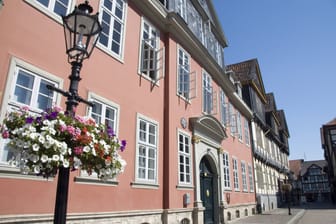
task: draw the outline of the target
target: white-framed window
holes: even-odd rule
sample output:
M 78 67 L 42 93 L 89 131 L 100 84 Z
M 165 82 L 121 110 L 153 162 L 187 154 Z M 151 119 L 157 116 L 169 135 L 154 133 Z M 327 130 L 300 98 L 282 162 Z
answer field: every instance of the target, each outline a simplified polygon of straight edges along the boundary
M 243 191 L 246 192 L 248 191 L 247 185 L 247 181 L 246 168 L 245 162 L 241 161 L 241 167 L 242 183 Z
M 89 108 L 89 113 L 88 115 L 94 119 L 98 124 L 104 124 L 113 129 L 114 133 L 117 134 L 118 130 L 119 109 L 118 105 L 104 98 L 92 93 L 89 93 L 89 101 L 93 102 L 93 106 Z
M 101 0 L 100 9 L 100 20 L 101 18 L 102 31 L 99 37 L 98 44 L 104 51 L 121 60 L 123 56 L 124 44 L 124 34 L 125 30 L 126 10 L 126 4 L 127 4 L 125 0 Z
M 216 105 L 217 107 L 215 100 L 216 102 L 216 94 L 213 88 L 212 84 L 212 80 L 210 76 L 207 72 L 203 71 L 203 75 L 202 78 L 203 82 L 202 86 L 203 90 L 203 107 L 202 109 L 204 113 L 210 114 L 214 114 L 215 113 Z
M 238 168 L 238 163 L 237 159 L 233 158 L 232 160 L 233 164 L 233 169 L 234 185 L 234 189 L 237 191 L 239 191 L 239 183 Z
M 177 0 L 176 3 L 177 9 L 177 13 L 185 20 L 187 20 L 187 7 L 186 0 Z
M 158 172 L 157 168 L 158 144 L 158 123 L 143 116 L 138 115 L 137 122 L 137 138 L 136 171 L 136 181 L 153 184 L 157 184 L 157 172 Z
M 61 15 L 62 16 L 64 16 L 70 13 L 73 6 L 74 6 L 75 2 L 74 0 L 24 0 L 28 3 L 45 14 L 52 18 L 60 23 L 62 23 Z
M 164 73 L 164 48 L 160 48 L 160 36 L 159 31 L 153 25 L 143 18 L 142 17 L 141 35 L 140 46 L 141 46 L 140 50 L 139 73 L 151 81 L 156 82 L 163 77 Z
M 226 101 L 226 97 L 224 92 L 222 89 L 220 92 L 220 108 L 221 118 L 221 122 L 225 127 L 228 123 L 228 110 Z
M 183 97 L 187 99 L 189 99 L 190 85 L 190 56 L 186 51 L 181 48 L 178 48 L 178 94 Z
M 179 163 L 179 184 L 190 185 L 192 182 L 192 176 L 191 169 L 192 171 L 191 162 L 191 146 L 190 135 L 187 134 L 180 131 L 178 133 L 178 143 Z
M 6 112 L 20 109 L 22 107 L 28 107 L 30 113 L 39 113 L 60 103 L 60 96 L 53 91 L 48 89 L 47 85 L 54 86 L 60 88 L 63 84 L 63 80 L 51 74 L 14 57 L 11 60 L 3 101 L 1 109 L 1 121 L 5 116 Z M 17 166 L 16 161 L 20 158 L 14 158 L 14 154 L 9 149 L 6 145 L 7 145 L 8 140 L 0 139 L 0 164 L 7 166 Z
M 254 188 L 253 173 L 252 167 L 249 163 L 248 167 L 248 171 L 249 179 L 250 192 L 254 192 Z
M 229 109 L 230 129 L 231 135 L 233 135 L 237 133 L 237 126 L 236 115 L 235 110 L 232 104 L 230 102 L 229 105 Z
M 223 166 L 224 182 L 224 189 L 229 189 L 231 188 L 230 177 L 230 169 L 229 154 L 226 152 L 224 152 L 223 155 Z
M 241 115 L 239 111 L 235 112 L 237 113 L 237 132 L 238 138 L 241 142 L 242 140 L 242 122 Z
M 249 122 L 245 117 L 244 122 L 244 127 L 245 141 L 246 145 L 250 145 L 250 133 Z

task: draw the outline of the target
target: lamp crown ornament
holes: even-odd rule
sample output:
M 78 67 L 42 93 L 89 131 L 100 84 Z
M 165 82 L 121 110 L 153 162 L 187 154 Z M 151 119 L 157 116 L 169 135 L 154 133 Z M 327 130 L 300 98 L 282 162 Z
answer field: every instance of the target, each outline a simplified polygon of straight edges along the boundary
M 79 4 L 77 8 L 82 11 L 88 14 L 91 14 L 93 12 L 93 8 L 89 5 L 89 1 L 86 0 L 85 3 Z

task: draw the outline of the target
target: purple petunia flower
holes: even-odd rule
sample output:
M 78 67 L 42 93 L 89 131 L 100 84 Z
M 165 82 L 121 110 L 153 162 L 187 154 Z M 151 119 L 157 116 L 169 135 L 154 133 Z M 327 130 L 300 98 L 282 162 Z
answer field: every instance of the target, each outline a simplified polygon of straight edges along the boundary
M 126 145 L 126 140 L 122 140 L 121 143 L 120 151 L 121 149 L 122 153 L 125 149 Z
M 36 120 L 36 122 L 40 124 L 41 122 L 42 124 L 42 117 L 37 117 Z
M 107 133 L 109 137 L 113 137 L 116 136 L 113 129 L 111 127 L 107 126 Z
M 27 125 L 28 124 L 32 124 L 34 120 L 34 118 L 32 117 L 27 117 L 26 120 Z

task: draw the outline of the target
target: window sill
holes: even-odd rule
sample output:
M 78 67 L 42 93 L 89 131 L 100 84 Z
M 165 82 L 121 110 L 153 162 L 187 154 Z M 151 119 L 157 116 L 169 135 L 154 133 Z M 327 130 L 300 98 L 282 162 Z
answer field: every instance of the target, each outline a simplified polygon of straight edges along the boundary
M 102 44 L 97 41 L 97 46 L 96 44 L 97 49 L 101 50 L 103 52 L 114 59 L 118 61 L 122 64 L 124 64 L 124 60 L 122 56 L 123 55 L 119 55 L 110 50 L 107 49 L 109 48 L 107 48 Z
M 176 189 L 181 190 L 193 190 L 194 188 L 194 186 L 190 184 L 191 185 L 184 184 L 180 184 L 176 186 Z
M 26 174 L 21 174 L 20 169 L 16 167 L 12 167 L 4 165 L 0 165 L 0 178 L 4 178 L 19 179 L 28 180 L 47 181 L 52 181 L 55 179 L 52 177 L 46 178 L 32 174 L 24 175 Z
M 134 188 L 150 189 L 159 189 L 159 185 L 154 183 L 144 182 L 131 182 L 131 186 Z
M 181 94 L 177 92 L 177 96 L 182 100 L 186 102 L 187 104 L 191 104 L 191 101 L 189 97 L 189 99 Z
M 76 183 L 81 184 L 86 184 L 99 185 L 116 186 L 120 183 L 118 181 L 113 179 L 111 180 L 107 180 L 105 181 L 97 179 L 99 178 L 87 177 L 75 177 L 74 180 Z

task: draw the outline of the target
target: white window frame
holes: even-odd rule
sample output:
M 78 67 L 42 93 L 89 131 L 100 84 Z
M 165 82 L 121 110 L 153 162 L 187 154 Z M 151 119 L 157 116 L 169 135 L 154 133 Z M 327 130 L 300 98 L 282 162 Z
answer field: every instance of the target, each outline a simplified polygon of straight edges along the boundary
M 249 180 L 250 192 L 254 192 L 254 188 L 253 173 L 253 169 L 251 164 L 248 164 L 248 170 Z
M 230 170 L 230 160 L 229 153 L 225 152 L 223 154 L 223 183 L 224 189 L 229 190 L 231 189 L 231 185 Z
M 179 185 L 187 186 L 191 186 L 192 182 L 192 170 L 191 143 L 191 135 L 181 130 L 178 130 L 178 134 L 177 138 L 178 146 L 177 145 L 178 153 L 178 177 Z M 183 141 L 181 142 L 179 137 L 183 137 Z M 184 172 L 181 172 L 181 166 L 183 166 L 183 168 Z M 183 159 L 183 163 L 181 163 L 181 156 Z M 189 181 L 187 181 L 187 177 L 189 174 Z M 181 175 L 182 175 L 184 180 L 181 180 Z M 185 162 L 188 158 L 189 162 Z M 186 143 L 186 140 L 188 140 L 188 143 Z M 187 152 L 186 148 L 187 149 L 189 150 Z M 189 172 L 186 171 L 189 169 Z
M 242 130 L 242 124 L 241 113 L 238 111 L 236 112 L 237 116 L 237 133 L 239 141 L 243 142 L 241 141 L 243 141 Z
M 54 6 L 56 1 L 59 1 L 57 0 L 49 0 L 49 2 L 48 7 L 47 7 L 40 3 L 35 0 L 25 0 L 28 4 L 32 5 L 32 6 L 48 16 L 49 17 L 61 24 L 63 24 L 63 22 L 61 16 L 55 12 L 54 11 Z M 75 0 L 69 0 L 69 1 L 66 14 L 67 15 L 71 12 L 75 5 Z
M 229 114 L 228 108 L 228 104 L 226 102 L 226 97 L 225 93 L 221 88 L 220 93 L 220 104 L 221 122 L 224 127 L 226 127 L 228 123 L 228 112 Z
M 183 48 L 179 47 L 178 46 L 177 53 L 177 76 L 178 74 L 177 81 L 177 90 L 178 90 L 177 94 L 183 98 L 187 100 L 189 100 L 190 96 L 190 69 L 190 56 Z
M 250 146 L 251 142 L 250 144 L 250 133 L 249 122 L 245 117 L 244 122 L 244 126 L 245 140 L 245 144 L 249 146 Z
M 110 108 L 108 109 L 114 110 L 115 115 L 114 113 L 113 124 L 114 124 L 113 127 L 111 127 L 116 135 L 118 135 L 119 125 L 120 110 L 120 106 L 112 101 L 98 95 L 92 92 L 89 92 L 88 97 L 89 101 L 95 103 L 95 102 L 101 104 L 102 106 L 102 113 L 100 114 L 101 118 L 101 120 L 106 120 L 106 109 Z M 88 107 L 88 116 L 92 117 L 93 109 L 92 107 Z
M 239 186 L 239 181 L 238 160 L 236 158 L 232 158 L 233 172 L 234 183 L 234 187 L 235 191 L 240 191 Z
M 7 77 L 6 87 L 5 87 L 3 100 L 1 108 L 0 121 L 3 121 L 7 112 L 13 110 L 17 110 L 21 107 L 28 106 L 31 113 L 38 113 L 42 112 L 42 109 L 31 107 L 35 105 L 35 103 L 28 105 L 13 100 L 16 83 L 19 70 L 23 70 L 36 78 L 37 78 L 37 83 L 34 82 L 32 94 L 36 96 L 40 91 L 33 91 L 39 87 L 40 80 L 46 80 L 54 84 L 58 88 L 63 88 L 63 80 L 56 76 L 43 70 L 24 61 L 12 56 L 9 67 L 9 71 Z M 19 173 L 19 168 L 11 166 L 8 162 L 3 159 L 5 155 L 4 151 L 6 143 L 9 140 L 0 139 L 0 172 L 7 170 L 9 166 L 9 168 L 14 169 L 15 173 Z M 54 98 L 53 102 L 51 106 L 60 105 L 61 97 L 59 93 L 53 92 Z M 32 96 L 32 100 L 37 99 L 36 97 Z
M 203 102 L 202 105 L 202 109 L 203 113 L 210 114 L 215 114 L 215 110 L 217 106 L 216 102 L 216 94 L 213 88 L 212 79 L 210 75 L 205 71 L 203 71 L 202 78 L 202 98 Z
M 247 182 L 247 176 L 246 169 L 246 165 L 244 161 L 241 161 L 241 169 L 242 183 L 243 191 L 246 192 L 248 191 Z
M 127 1 L 122 0 L 123 6 L 116 4 L 116 0 L 112 0 L 112 9 L 109 9 L 104 6 L 104 1 L 102 0 L 100 1 L 99 10 L 100 11 L 99 15 L 103 30 L 97 42 L 97 46 L 106 53 L 110 55 L 119 61 L 123 62 L 124 58 L 125 38 L 125 33 L 127 10 Z M 112 48 L 115 41 L 119 46 L 119 52 L 115 52 Z M 116 21 L 118 23 L 121 25 L 120 32 L 113 27 Z M 103 21 L 104 12 L 110 16 L 110 21 Z M 119 42 L 113 39 L 115 33 L 120 34 L 120 38 Z M 104 29 L 105 25 L 109 27 L 109 33 L 107 34 L 104 33 Z M 102 41 L 102 37 L 107 37 L 107 47 Z M 122 18 L 119 18 L 116 13 L 119 9 L 122 13 Z
M 135 165 L 136 163 L 135 170 L 135 186 L 136 184 L 149 185 L 157 185 L 158 183 L 158 153 L 159 147 L 158 149 L 159 141 L 159 123 L 143 115 L 139 114 L 137 114 L 137 118 L 136 139 L 136 160 Z M 139 176 L 139 167 L 140 169 L 139 158 L 140 157 L 139 148 L 140 146 L 145 147 L 146 150 L 145 167 L 143 167 L 145 170 L 145 177 L 143 178 Z M 148 150 L 149 148 L 153 150 L 154 150 L 154 168 L 151 170 L 155 173 L 154 174 L 153 180 L 148 177 L 148 170 L 149 172 L 148 165 L 149 157 L 147 156 L 148 154 Z M 154 126 L 155 130 L 155 142 L 156 143 L 152 144 L 148 142 L 149 136 L 148 130 L 149 130 L 148 125 Z M 146 131 L 145 133 L 147 141 L 142 141 L 140 137 L 140 122 L 144 122 L 146 125 Z
M 236 134 L 237 132 L 237 123 L 235 109 L 231 103 L 229 102 L 229 117 L 230 121 L 229 119 L 230 127 L 230 132 L 232 136 Z
M 156 84 L 158 81 L 164 77 L 164 47 L 160 48 L 160 34 L 159 30 L 148 21 L 142 17 L 141 22 L 140 44 L 139 53 L 139 59 L 138 74 L 150 81 Z M 144 35 L 148 36 L 146 39 Z M 145 58 L 146 54 L 148 58 Z M 147 26 L 148 30 L 145 29 Z
M 176 9 L 178 14 L 186 21 L 187 21 L 187 3 L 186 5 L 187 1 L 185 0 L 177 0 L 176 3 Z

